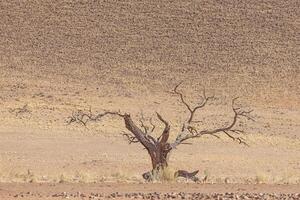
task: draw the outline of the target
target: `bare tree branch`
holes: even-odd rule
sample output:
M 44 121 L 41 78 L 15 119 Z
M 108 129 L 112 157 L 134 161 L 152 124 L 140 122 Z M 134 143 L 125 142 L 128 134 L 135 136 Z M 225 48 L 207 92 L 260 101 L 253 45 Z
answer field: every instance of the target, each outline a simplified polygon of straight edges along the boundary
M 153 133 L 156 127 L 153 122 L 151 117 L 150 119 L 150 123 L 152 127 L 150 132 Z
M 145 125 L 142 119 L 139 119 L 139 121 L 141 125 L 141 126 L 144 130 L 144 133 L 147 134 L 148 134 L 149 127 Z
M 244 138 L 240 137 L 235 137 L 230 134 L 226 131 L 223 131 L 226 135 L 234 141 L 236 140 L 240 143 L 238 144 L 243 144 L 247 146 L 250 146 L 245 142 Z
M 189 117 L 187 121 L 188 124 L 192 123 L 197 121 L 193 121 L 194 115 L 198 109 L 203 108 L 210 99 L 214 99 L 214 96 L 211 96 L 207 97 L 206 94 L 205 88 L 203 89 L 203 93 L 201 97 L 202 99 L 202 101 L 196 107 L 192 108 L 187 102 L 184 97 L 182 93 L 178 91 L 178 87 L 183 83 L 181 82 L 175 86 L 174 90 L 173 90 L 175 94 L 179 95 L 181 102 L 183 103 L 190 113 Z
M 124 117 L 125 115 L 119 113 L 121 112 L 116 112 L 106 111 L 106 112 L 95 115 L 92 112 L 91 108 L 86 112 L 82 110 L 78 110 L 77 112 L 73 112 L 71 116 L 68 117 L 69 120 L 67 122 L 68 125 L 72 123 L 78 123 L 82 125 L 86 126 L 88 122 L 93 121 L 97 121 L 101 119 L 103 117 L 109 115 L 115 115 L 120 117 Z
M 178 92 L 177 88 L 178 90 L 178 88 L 182 83 L 181 81 L 180 83 L 176 85 L 173 91 L 174 91 L 174 93 L 180 96 L 181 101 L 186 107 L 191 113 L 192 111 L 192 109 L 191 108 L 185 100 L 182 93 Z
M 148 135 L 135 125 L 131 118 L 129 114 L 122 114 L 119 112 L 114 112 L 108 111 L 94 115 L 91 111 L 91 109 L 87 112 L 83 112 L 85 111 L 80 110 L 74 113 L 70 116 L 68 121 L 67 124 L 76 123 L 86 126 L 88 122 L 95 121 L 93 122 L 98 121 L 102 118 L 109 115 L 116 116 L 123 118 L 125 122 L 126 127 L 142 145 L 149 151 L 154 148 L 155 143 L 156 141 L 153 137 Z M 131 139 L 133 143 L 136 140 L 132 140 L 132 137 Z
M 134 143 L 139 143 L 139 141 L 136 137 L 132 135 L 127 133 L 123 133 L 122 135 L 126 137 L 129 143 L 129 144 Z
M 235 101 L 239 98 L 234 98 L 232 101 L 232 109 L 234 113 L 234 116 L 232 121 L 228 126 L 211 130 L 207 130 L 199 131 L 195 128 L 191 126 L 188 126 L 186 131 L 181 132 L 177 137 L 174 143 L 171 144 L 171 147 L 174 148 L 183 142 L 189 139 L 200 137 L 204 135 L 211 135 L 215 137 L 219 137 L 217 134 L 223 133 L 230 138 L 234 140 L 236 140 L 241 144 L 245 144 L 243 145 L 249 146 L 244 140 L 242 137 L 235 137 L 228 132 L 230 132 L 238 134 L 243 133 L 245 132 L 237 129 L 233 129 L 237 122 L 240 117 L 244 117 L 249 120 L 253 120 L 253 118 L 248 114 L 252 112 L 253 111 L 246 111 L 240 110 L 242 109 L 238 107 L 234 107 L 234 105 Z
M 124 120 L 126 128 L 131 132 L 148 151 L 151 151 L 156 148 L 155 147 L 156 143 L 155 145 L 156 140 L 151 136 L 146 134 L 138 127 L 135 124 L 132 120 L 129 114 L 124 114 L 126 115 L 122 116 Z
M 162 117 L 158 112 L 156 113 L 158 118 L 165 126 L 165 127 L 160 137 L 157 139 L 160 143 L 162 145 L 166 144 L 166 142 L 167 142 L 169 138 L 170 126 L 168 122 L 162 118 Z

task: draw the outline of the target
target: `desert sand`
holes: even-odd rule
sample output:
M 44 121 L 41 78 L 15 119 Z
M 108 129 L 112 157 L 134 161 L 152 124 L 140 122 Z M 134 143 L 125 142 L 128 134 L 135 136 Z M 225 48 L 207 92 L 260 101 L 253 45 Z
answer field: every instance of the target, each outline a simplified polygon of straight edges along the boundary
M 0 1 L 0 8 L 0 177 L 0 198 L 5 199 L 23 198 L 19 195 L 29 192 L 23 199 L 51 199 L 69 197 L 63 193 L 85 192 L 85 199 L 93 192 L 107 195 L 111 193 L 155 192 L 218 193 L 277 193 L 294 194 L 300 191 L 300 110 L 299 23 L 299 4 L 297 0 L 279 1 L 163 1 Z M 227 125 L 232 120 L 231 98 L 239 97 L 238 104 L 246 109 L 254 109 L 252 115 L 255 121 L 243 120 L 238 126 L 245 131 L 244 137 L 250 146 L 241 145 L 227 137 L 203 137 L 192 140 L 192 145 L 182 145 L 171 154 L 170 166 L 174 169 L 200 170 L 198 177 L 206 181 L 196 184 L 183 179 L 176 183 L 145 183 L 141 174 L 151 169 L 150 157 L 140 144 L 129 144 L 121 134 L 127 131 L 122 120 L 110 116 L 96 123 L 91 123 L 86 127 L 76 124 L 67 125 L 68 118 L 77 110 L 92 111 L 97 114 L 107 110 L 130 113 L 136 122 L 143 116 L 148 119 L 153 118 L 157 128 L 154 134 L 157 138 L 164 127 L 155 117 L 155 111 L 161 114 L 171 123 L 171 139 L 175 139 L 189 113 L 172 90 L 182 80 L 181 90 L 191 105 L 196 105 L 205 87 L 206 93 L 217 97 L 196 115 L 200 128 L 204 130 Z M 63 196 L 51 196 L 62 192 Z

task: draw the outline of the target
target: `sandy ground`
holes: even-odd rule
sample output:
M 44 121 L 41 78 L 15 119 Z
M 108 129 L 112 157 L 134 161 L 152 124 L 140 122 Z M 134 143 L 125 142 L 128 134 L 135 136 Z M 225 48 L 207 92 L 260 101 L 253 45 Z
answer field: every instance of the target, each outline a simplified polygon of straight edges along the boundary
M 244 190 L 251 192 L 275 192 L 296 193 L 300 183 L 300 113 L 299 23 L 299 4 L 298 0 L 278 1 L 266 0 L 253 2 L 243 1 L 82 1 L 10 1 L 0 1 L 0 193 L 3 199 L 10 199 L 9 194 L 13 195 L 30 191 L 43 194 L 42 200 L 57 192 L 85 190 L 89 193 L 103 187 L 105 192 L 113 192 L 112 188 L 131 193 L 136 189 L 166 192 L 173 190 L 191 192 L 198 190 L 220 192 Z M 200 170 L 199 178 L 208 177 L 206 184 L 216 183 L 216 185 L 192 185 L 188 184 L 158 185 L 138 184 L 143 182 L 141 174 L 150 169 L 150 160 L 145 150 L 139 145 L 128 145 L 121 133 L 125 132 L 123 121 L 113 118 L 105 118 L 101 122 L 84 127 L 76 125 L 67 125 L 68 117 L 76 110 L 99 112 L 110 110 L 130 113 L 134 120 L 138 121 L 142 115 L 148 120 L 152 117 L 157 127 L 154 135 L 159 136 L 162 126 L 155 117 L 155 111 L 159 112 L 171 123 L 171 139 L 175 138 L 187 116 L 187 112 L 176 96 L 170 92 L 180 81 L 184 81 L 181 89 L 190 104 L 196 105 L 204 86 L 207 93 L 218 97 L 196 115 L 199 129 L 210 129 L 228 124 L 232 118 L 231 99 L 239 95 L 238 104 L 246 109 L 254 109 L 253 116 L 256 122 L 242 121 L 237 125 L 245 131 L 245 138 L 250 146 L 239 145 L 225 136 L 220 139 L 204 137 L 193 141 L 193 145 L 183 145 L 173 152 L 170 158 L 170 166 L 175 169 Z
M 102 182 L 111 181 L 134 182 L 142 182 L 141 174 L 150 169 L 150 160 L 146 152 L 141 145 L 128 145 L 126 140 L 120 134 L 114 137 L 92 136 L 82 136 L 41 135 L 9 133 L 1 133 L 1 180 L 11 182 L 11 181 L 22 182 L 58 182 L 62 181 L 73 182 Z M 221 141 L 207 138 L 195 141 L 193 145 L 188 145 L 180 147 L 170 155 L 170 164 L 172 168 L 177 169 L 200 170 L 200 177 L 208 176 L 207 182 L 216 183 L 224 183 L 225 181 L 229 183 L 299 183 L 299 162 L 300 158 L 299 149 L 299 142 L 295 144 L 295 139 L 287 139 L 281 138 L 271 139 L 261 136 L 249 136 L 249 141 L 253 140 L 250 147 L 245 147 L 234 143 L 230 140 L 225 138 Z
M 41 199 L 103 199 L 110 196 L 110 199 L 133 199 L 129 197 L 125 197 L 126 194 L 142 194 L 157 193 L 161 195 L 168 194 L 171 196 L 167 199 L 175 199 L 171 197 L 179 193 L 185 193 L 190 199 L 192 194 L 200 193 L 206 195 L 208 195 L 206 199 L 212 199 L 213 194 L 225 194 L 229 193 L 228 195 L 235 193 L 232 199 L 239 199 L 239 194 L 242 198 L 242 194 L 258 194 L 258 196 L 263 196 L 263 194 L 269 194 L 274 196 L 268 199 L 277 199 L 274 197 L 280 197 L 280 194 L 294 194 L 294 196 L 285 196 L 286 198 L 293 199 L 297 199 L 299 196 L 299 186 L 275 185 L 250 185 L 234 184 L 230 185 L 218 184 L 214 185 L 206 184 L 205 185 L 199 184 L 131 184 L 109 183 L 107 184 L 0 184 L 0 197 L 7 200 L 14 199 L 26 199 L 30 200 Z M 179 195 L 176 199 L 182 199 Z M 138 197 L 135 199 L 143 199 Z

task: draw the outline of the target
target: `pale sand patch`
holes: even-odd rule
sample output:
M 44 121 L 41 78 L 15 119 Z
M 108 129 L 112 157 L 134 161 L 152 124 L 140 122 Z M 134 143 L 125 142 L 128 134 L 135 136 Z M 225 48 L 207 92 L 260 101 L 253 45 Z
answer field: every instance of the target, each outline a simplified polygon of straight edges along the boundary
M 142 181 L 141 174 L 150 169 L 150 160 L 146 152 L 141 145 L 128 145 L 126 141 L 121 136 L 115 137 L 68 135 L 63 136 L 59 135 L 54 135 L 15 133 L 0 133 L 1 141 L 0 150 L 1 160 L 0 173 L 2 182 L 57 182 L 61 181 L 66 182 L 105 182 L 115 181 L 138 182 Z M 220 141 L 210 138 L 204 138 L 193 141 L 193 145 L 184 145 L 180 147 L 171 154 L 170 161 L 170 166 L 175 169 L 200 170 L 199 176 L 203 177 L 208 174 L 208 182 L 213 183 L 222 183 L 226 182 L 237 183 L 288 183 L 292 184 L 299 183 L 300 179 L 300 155 L 299 150 L 300 143 L 299 139 L 288 139 L 284 137 L 266 137 L 254 135 L 250 135 L 245 138 L 250 142 L 250 147 L 241 146 L 225 138 Z

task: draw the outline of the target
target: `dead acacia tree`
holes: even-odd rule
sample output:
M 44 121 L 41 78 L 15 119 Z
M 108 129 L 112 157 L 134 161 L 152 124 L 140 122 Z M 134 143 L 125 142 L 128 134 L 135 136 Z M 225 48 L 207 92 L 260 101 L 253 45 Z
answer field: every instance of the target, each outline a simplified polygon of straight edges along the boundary
M 170 142 L 169 140 L 170 132 L 170 123 L 162 117 L 157 111 L 156 113 L 157 119 L 163 124 L 164 128 L 159 137 L 155 138 L 152 134 L 156 127 L 150 118 L 150 126 L 146 126 L 143 117 L 139 120 L 140 124 L 135 123 L 129 113 L 125 113 L 108 111 L 97 114 L 92 113 L 91 108 L 88 112 L 78 111 L 74 113 L 69 117 L 68 124 L 77 123 L 81 124 L 85 126 L 90 122 L 96 122 L 107 116 L 115 116 L 124 119 L 126 129 L 131 132 L 122 134 L 125 136 L 129 143 L 141 143 L 150 156 L 152 164 L 152 171 L 143 174 L 143 177 L 147 180 L 152 180 L 151 175 L 154 170 L 160 170 L 168 167 L 168 159 L 170 152 L 180 145 L 185 143 L 188 140 L 201 137 L 205 135 L 213 136 L 219 138 L 220 133 L 238 142 L 239 144 L 248 145 L 244 139 L 240 135 L 245 131 L 235 128 L 235 126 L 240 118 L 244 117 L 249 120 L 254 120 L 249 114 L 253 111 L 245 111 L 235 105 L 236 97 L 232 101 L 233 120 L 226 126 L 210 130 L 198 130 L 195 125 L 198 121 L 194 121 L 194 117 L 197 111 L 204 107 L 210 100 L 214 99 L 214 96 L 207 96 L 204 89 L 201 98 L 202 100 L 194 108 L 187 102 L 182 92 L 179 91 L 180 82 L 173 90 L 173 93 L 179 96 L 181 103 L 185 106 L 189 113 L 187 120 L 183 124 L 181 130 L 174 141 Z M 190 173 L 184 170 L 179 170 L 175 173 L 176 175 L 196 180 L 195 175 L 199 172 L 197 171 Z

